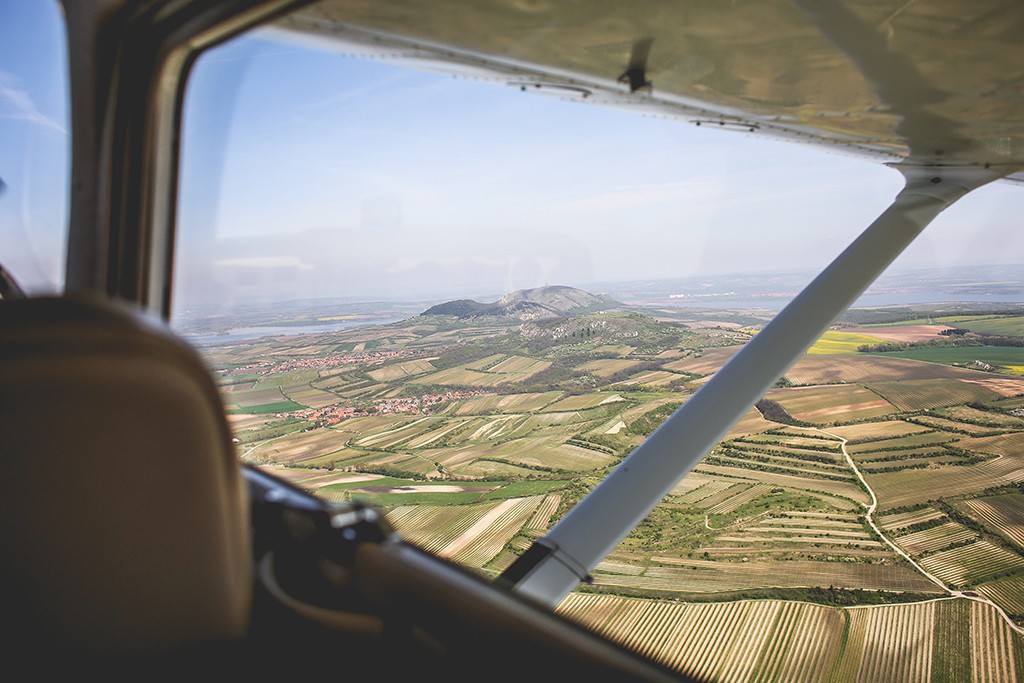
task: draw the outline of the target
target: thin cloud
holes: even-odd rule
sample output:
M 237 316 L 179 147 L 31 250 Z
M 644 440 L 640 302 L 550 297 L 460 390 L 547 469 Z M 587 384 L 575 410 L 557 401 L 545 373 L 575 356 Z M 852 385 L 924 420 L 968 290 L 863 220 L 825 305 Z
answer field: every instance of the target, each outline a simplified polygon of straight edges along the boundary
M 15 86 L 17 79 L 10 74 L 0 69 L 0 117 L 8 119 L 24 121 L 51 129 L 65 135 L 69 132 L 65 127 L 40 111 L 27 91 Z

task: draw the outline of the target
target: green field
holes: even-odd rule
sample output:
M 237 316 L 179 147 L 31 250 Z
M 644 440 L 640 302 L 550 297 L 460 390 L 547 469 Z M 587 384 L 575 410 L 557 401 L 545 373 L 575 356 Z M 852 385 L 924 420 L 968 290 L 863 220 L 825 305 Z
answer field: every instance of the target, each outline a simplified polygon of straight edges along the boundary
M 975 332 L 983 334 L 1006 336 L 1024 336 L 1024 316 L 994 316 L 990 317 L 977 316 L 955 321 L 955 325 Z
M 501 489 L 505 482 L 478 481 L 466 486 L 453 486 L 448 482 L 429 482 L 391 477 L 385 477 L 367 481 L 332 484 L 323 488 L 325 492 L 331 494 L 345 493 L 347 497 L 386 507 L 396 505 L 459 505 L 480 502 L 487 496 L 491 498 L 501 498 L 514 497 L 519 494 L 512 492 L 509 496 L 489 495 Z
M 972 347 L 923 348 L 869 355 L 876 356 L 902 358 L 951 365 L 970 366 L 976 361 L 994 366 L 1007 367 L 1017 367 L 1024 366 L 1024 347 L 976 346 Z

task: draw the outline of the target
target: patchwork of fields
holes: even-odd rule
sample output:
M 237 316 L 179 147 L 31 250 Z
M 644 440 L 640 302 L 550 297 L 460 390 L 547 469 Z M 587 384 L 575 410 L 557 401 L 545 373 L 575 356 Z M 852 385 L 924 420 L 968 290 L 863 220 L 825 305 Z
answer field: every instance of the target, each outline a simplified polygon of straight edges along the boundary
M 1024 657 L 1015 635 L 994 609 L 983 603 L 960 599 L 844 609 L 801 602 L 762 600 L 721 603 L 661 603 L 609 595 L 572 594 L 558 607 L 559 612 L 676 670 L 701 679 L 720 681 L 785 681 L 793 683 L 827 681 L 1016 681 L 1024 675 Z
M 855 345 L 893 338 L 895 328 L 830 333 L 800 360 L 594 572 L 592 592 L 572 595 L 559 610 L 682 671 L 729 680 L 963 680 L 948 671 L 983 680 L 1013 680 L 1021 674 L 1023 638 L 1009 623 L 1024 623 L 1024 378 L 910 358 L 858 353 Z M 240 456 L 334 502 L 360 499 L 375 503 L 407 540 L 489 577 L 503 570 L 725 363 L 739 347 L 712 324 L 665 333 L 555 341 L 518 340 L 514 330 L 479 324 L 450 329 L 433 320 L 413 325 L 358 329 L 279 342 L 264 340 L 208 351 L 232 418 Z M 909 601 L 914 603 L 839 609 L 838 604 Z M 934 336 L 942 326 L 921 326 L 904 333 Z

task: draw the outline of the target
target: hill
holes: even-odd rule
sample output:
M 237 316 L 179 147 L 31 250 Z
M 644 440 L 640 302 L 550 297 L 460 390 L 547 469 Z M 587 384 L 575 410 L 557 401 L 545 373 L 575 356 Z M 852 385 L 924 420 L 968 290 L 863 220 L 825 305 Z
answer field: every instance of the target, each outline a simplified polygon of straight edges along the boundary
M 455 300 L 435 305 L 423 312 L 422 316 L 442 315 L 460 318 L 483 317 L 509 318 L 523 321 L 562 317 L 618 308 L 622 304 L 606 296 L 598 296 L 577 288 L 565 286 L 548 286 L 512 292 L 491 303 L 483 303 L 465 299 Z

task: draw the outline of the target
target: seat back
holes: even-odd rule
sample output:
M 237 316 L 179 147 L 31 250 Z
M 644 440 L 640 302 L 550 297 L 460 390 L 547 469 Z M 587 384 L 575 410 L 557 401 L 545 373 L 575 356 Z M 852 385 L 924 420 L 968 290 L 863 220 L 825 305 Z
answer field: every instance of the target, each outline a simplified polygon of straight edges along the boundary
M 33 648 L 103 657 L 143 656 L 241 639 L 247 630 L 252 592 L 250 538 L 245 486 L 215 384 L 199 356 L 161 325 L 129 309 L 103 302 L 70 298 L 0 300 L 0 534 L 3 617 L 9 625 L 6 649 Z

